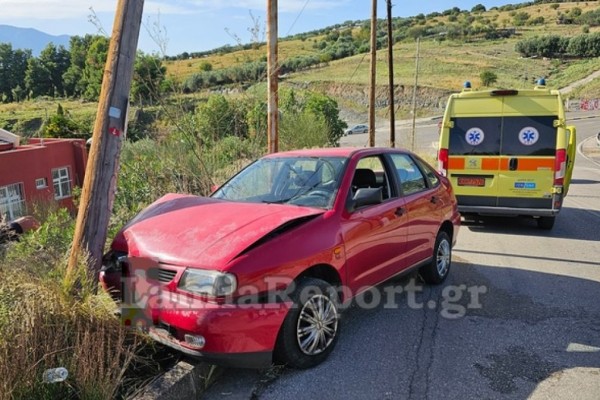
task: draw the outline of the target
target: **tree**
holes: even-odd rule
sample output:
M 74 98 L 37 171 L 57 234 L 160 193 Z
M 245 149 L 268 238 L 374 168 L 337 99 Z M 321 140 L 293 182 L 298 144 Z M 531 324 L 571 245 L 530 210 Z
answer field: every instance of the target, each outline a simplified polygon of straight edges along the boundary
M 17 87 L 21 88 L 25 87 L 25 76 L 28 60 L 31 56 L 31 52 L 28 50 L 24 51 L 19 49 L 15 50 L 12 49 L 12 45 L 8 43 L 0 43 L 0 99 L 7 102 L 14 101 L 13 89 Z
M 51 95 L 53 92 L 52 77 L 51 73 L 43 63 L 37 58 L 33 57 L 29 59 L 25 76 L 25 86 L 28 93 L 29 97 L 33 98 L 45 95 Z
M 50 80 L 50 92 L 44 94 L 54 97 L 64 95 L 63 75 L 69 67 L 70 63 L 70 59 L 69 52 L 62 46 L 56 47 L 53 43 L 49 43 L 42 51 L 39 57 L 39 61 L 48 72 Z
M 339 110 L 337 102 L 329 96 L 317 93 L 311 93 L 308 97 L 305 103 L 305 111 L 313 114 L 319 118 L 322 118 L 328 127 L 328 136 L 331 144 L 338 144 L 339 140 L 344 135 L 344 129 L 347 128 L 347 124 L 339 118 Z
M 132 87 L 131 91 L 133 100 L 142 103 L 152 101 L 160 98 L 162 87 L 165 77 L 166 71 L 166 67 L 162 65 L 161 59 L 155 55 L 147 55 L 142 52 L 138 52 L 135 63 Z
M 480 80 L 481 78 L 482 85 L 488 87 L 496 83 L 498 78 L 496 74 L 493 71 L 489 70 L 484 70 L 480 75 Z
M 104 70 L 108 53 L 109 39 L 102 36 L 95 36 L 88 49 L 86 56 L 85 66 L 82 72 L 82 76 L 81 81 L 85 88 L 82 94 L 86 100 L 97 100 L 99 96 L 101 87 Z
M 72 36 L 70 39 L 69 51 L 70 65 L 64 73 L 63 76 L 63 82 L 65 93 L 68 96 L 80 97 L 85 92 L 86 86 L 83 80 L 83 71 L 86 65 L 86 60 L 88 51 L 91 44 L 95 39 L 95 36 L 91 35 L 85 35 L 84 37 L 76 36 Z
M 472 13 L 477 13 L 486 12 L 486 8 L 485 6 L 481 4 L 476 4 L 471 10 Z

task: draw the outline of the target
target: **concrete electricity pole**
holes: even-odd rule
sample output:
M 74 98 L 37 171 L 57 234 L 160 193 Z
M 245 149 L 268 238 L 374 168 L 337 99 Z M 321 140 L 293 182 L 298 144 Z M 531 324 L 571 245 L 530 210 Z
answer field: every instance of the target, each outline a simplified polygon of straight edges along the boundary
M 84 181 L 72 248 L 69 260 L 67 274 L 72 277 L 81 255 L 86 255 L 90 257 L 88 264 L 90 277 L 97 278 L 106 237 L 115 194 L 121 148 L 126 129 L 129 96 L 143 11 L 144 0 L 118 0 L 111 39 L 105 68 L 87 168 Z
M 370 68 L 369 103 L 369 147 L 375 147 L 375 116 L 376 72 L 377 37 L 377 0 L 372 0 L 371 32 Z
M 268 133 L 268 153 L 274 153 L 278 151 L 278 78 L 279 74 L 278 63 L 278 0 L 267 0 L 267 45 L 268 49 L 267 60 L 268 106 L 268 123 L 267 127 Z

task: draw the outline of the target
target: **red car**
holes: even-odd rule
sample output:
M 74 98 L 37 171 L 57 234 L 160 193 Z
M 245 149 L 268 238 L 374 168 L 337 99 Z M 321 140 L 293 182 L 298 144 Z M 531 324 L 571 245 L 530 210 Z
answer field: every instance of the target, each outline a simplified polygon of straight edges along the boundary
M 298 368 L 311 367 L 323 361 L 333 349 L 340 333 L 340 308 L 357 295 L 396 275 L 418 268 L 424 281 L 435 284 L 444 281 L 450 269 L 451 249 L 456 240 L 460 218 L 455 197 L 449 181 L 416 155 L 403 150 L 378 148 L 327 148 L 295 151 L 268 155 L 249 165 L 207 198 L 189 195 L 169 194 L 156 201 L 124 227 L 112 243 L 112 250 L 105 255 L 101 279 L 107 289 L 121 288 L 123 322 L 144 328 L 157 340 L 190 355 L 199 356 L 223 365 L 263 367 L 277 361 Z

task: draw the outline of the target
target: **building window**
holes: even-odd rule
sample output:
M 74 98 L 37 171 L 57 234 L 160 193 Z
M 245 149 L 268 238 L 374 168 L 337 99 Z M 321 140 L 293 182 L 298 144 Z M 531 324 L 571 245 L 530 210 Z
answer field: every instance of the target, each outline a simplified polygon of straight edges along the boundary
M 47 187 L 47 182 L 46 178 L 39 178 L 35 180 L 36 188 L 37 189 L 43 189 Z
M 52 169 L 53 182 L 55 197 L 56 200 L 66 198 L 71 196 L 71 182 L 70 175 L 68 166 L 62 168 Z
M 0 213 L 1 219 L 10 221 L 25 215 L 25 203 L 23 187 L 23 183 L 18 183 L 0 187 Z

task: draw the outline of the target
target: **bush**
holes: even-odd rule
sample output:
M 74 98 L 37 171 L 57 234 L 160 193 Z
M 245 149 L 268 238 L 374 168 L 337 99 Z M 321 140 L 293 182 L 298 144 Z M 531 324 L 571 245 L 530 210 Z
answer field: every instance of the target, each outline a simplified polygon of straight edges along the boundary
M 496 74 L 493 71 L 489 70 L 485 70 L 480 74 L 480 78 L 483 86 L 489 87 L 496 83 L 498 78 Z
M 57 111 L 48 121 L 43 128 L 43 134 L 45 137 L 56 138 L 82 138 L 86 136 L 86 134 L 82 134 L 79 125 L 65 112 L 60 104 L 57 107 Z

